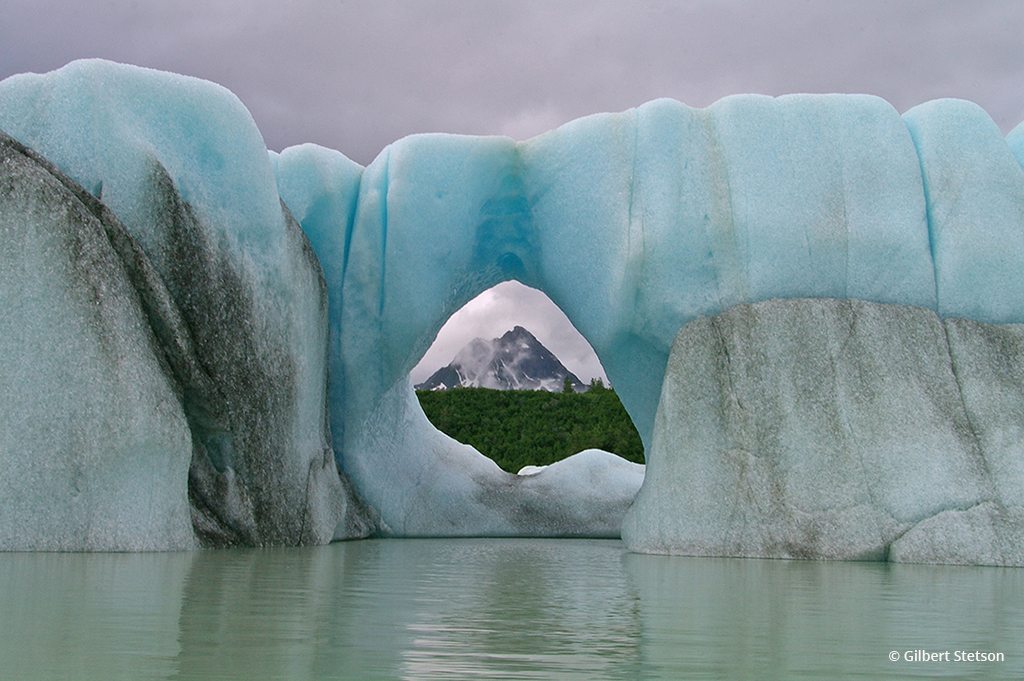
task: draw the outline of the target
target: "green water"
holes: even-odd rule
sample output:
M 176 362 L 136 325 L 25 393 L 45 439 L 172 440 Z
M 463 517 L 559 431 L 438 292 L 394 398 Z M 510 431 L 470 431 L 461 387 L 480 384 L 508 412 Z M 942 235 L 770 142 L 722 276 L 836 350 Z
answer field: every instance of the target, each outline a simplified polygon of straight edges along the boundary
M 628 554 L 618 541 L 553 540 L 375 540 L 304 549 L 215 551 L 174 554 L 0 554 L 0 679 L 289 679 L 651 679 L 1024 678 L 1024 569 L 969 568 L 872 564 L 655 557 Z M 888 662 L 890 650 L 963 651 L 1002 652 L 1004 662 Z

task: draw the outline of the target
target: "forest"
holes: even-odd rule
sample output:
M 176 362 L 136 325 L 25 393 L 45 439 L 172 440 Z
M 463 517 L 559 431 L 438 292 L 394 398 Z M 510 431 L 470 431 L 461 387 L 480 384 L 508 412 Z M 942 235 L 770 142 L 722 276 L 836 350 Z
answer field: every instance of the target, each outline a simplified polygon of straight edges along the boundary
M 636 463 L 643 463 L 643 447 L 636 429 L 613 389 L 604 387 L 598 382 L 585 392 L 510 391 L 479 388 L 460 388 L 430 391 L 417 391 L 417 396 L 429 420 L 440 430 L 462 443 L 469 444 L 492 459 L 504 470 L 514 473 L 525 465 L 548 465 L 584 449 L 597 448 L 612 452 Z

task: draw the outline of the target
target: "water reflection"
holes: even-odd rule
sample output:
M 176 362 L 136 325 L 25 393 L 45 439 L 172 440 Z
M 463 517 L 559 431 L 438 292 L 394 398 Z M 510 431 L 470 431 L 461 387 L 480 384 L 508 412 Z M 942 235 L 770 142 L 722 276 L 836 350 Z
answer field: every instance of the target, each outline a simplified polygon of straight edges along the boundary
M 672 671 L 685 670 L 687 678 L 778 678 L 782 679 L 947 677 L 954 678 L 1021 678 L 1024 667 L 1024 570 L 1014 569 L 794 561 L 676 558 L 627 554 L 623 557 L 626 574 L 641 603 L 641 678 L 672 678 Z M 890 662 L 889 653 L 918 649 L 937 651 L 962 649 L 1005 652 L 1006 662 L 999 664 L 958 664 Z
M 184 603 L 184 587 L 192 562 L 190 554 L 0 554 L 0 678 L 21 679 L 137 679 L 139 670 L 145 670 L 145 678 L 168 678 L 174 674 L 182 651 L 176 637 Z
M 0 554 L 0 676 L 21 679 L 283 679 L 580 678 L 592 679 L 932 677 L 1018 678 L 1024 675 L 1024 570 L 655 557 L 626 554 L 620 542 L 561 540 L 388 540 L 349 543 L 310 549 L 219 551 L 173 554 Z M 1002 651 L 1005 663 L 890 663 L 890 649 Z

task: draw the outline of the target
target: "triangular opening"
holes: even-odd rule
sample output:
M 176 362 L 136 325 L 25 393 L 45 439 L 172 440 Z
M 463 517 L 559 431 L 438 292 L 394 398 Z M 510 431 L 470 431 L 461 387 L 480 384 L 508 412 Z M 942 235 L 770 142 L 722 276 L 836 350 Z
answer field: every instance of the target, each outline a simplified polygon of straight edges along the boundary
M 636 428 L 616 395 L 594 350 L 558 307 L 542 292 L 511 280 L 488 289 L 462 307 L 443 326 L 429 350 L 410 373 L 421 407 L 434 426 L 454 439 L 472 446 L 509 472 L 527 474 L 586 449 L 601 449 L 643 464 L 643 448 Z

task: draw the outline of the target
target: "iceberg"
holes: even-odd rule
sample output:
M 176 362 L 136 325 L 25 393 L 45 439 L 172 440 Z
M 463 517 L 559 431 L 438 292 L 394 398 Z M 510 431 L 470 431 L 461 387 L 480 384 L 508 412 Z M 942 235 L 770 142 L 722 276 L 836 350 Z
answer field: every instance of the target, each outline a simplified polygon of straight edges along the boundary
M 1024 367 L 1024 326 L 946 319 L 925 308 L 847 300 L 790 299 L 735 306 L 722 314 L 693 321 L 681 329 L 671 353 L 649 457 L 649 476 L 623 524 L 623 538 L 629 548 L 639 552 L 749 557 L 878 560 L 1024 566 L 1024 446 L 1020 437 L 1024 389 L 1018 379 Z
M 0 82 L 0 128 L 56 165 L 67 178 L 115 215 L 155 276 L 138 284 L 139 295 L 158 295 L 163 306 L 146 320 L 158 342 L 156 371 L 163 371 L 178 393 L 175 402 L 185 415 L 192 454 L 185 476 L 166 469 L 161 483 L 148 482 L 156 473 L 138 477 L 134 495 L 145 497 L 154 486 L 166 494 L 188 488 L 179 500 L 191 513 L 191 530 L 200 546 L 324 543 L 356 512 L 336 469 L 326 416 L 327 304 L 320 264 L 297 224 L 282 205 L 264 143 L 245 107 L 225 89 L 205 81 L 99 61 L 84 61 L 45 75 L 24 74 Z M 36 367 L 51 361 L 72 368 L 65 378 L 88 401 L 88 391 L 105 389 L 93 376 L 100 371 L 61 348 L 21 342 L 1 359 Z M 24 457 L 43 459 L 46 452 L 73 462 L 81 445 L 72 438 L 26 437 L 8 444 Z M 32 292 L 13 281 L 3 300 L 31 310 Z M 75 412 L 57 410 L 48 418 L 61 428 L 74 429 Z M 26 229 L 35 219 L 12 208 L 8 222 Z M 34 314 L 47 315 L 62 302 L 39 300 Z M 103 432 L 95 429 L 88 438 L 88 448 L 103 448 Z M 68 548 L 111 548 L 85 538 Z M 58 513 L 71 496 L 55 495 L 48 501 Z M 124 349 L 109 361 L 128 361 L 135 353 Z M 72 337 L 81 326 L 70 320 L 64 331 Z M 140 429 L 137 446 L 145 452 L 148 439 Z M 126 506 L 114 515 L 132 525 Z M 47 416 L 36 412 L 24 418 L 45 423 Z M 86 488 L 86 496 L 102 497 L 103 489 Z M 152 547 L 176 548 L 181 542 L 160 544 L 155 538 Z M 109 466 L 96 462 L 98 476 Z M 117 506 L 117 494 L 105 503 Z
M 853 529 L 850 542 L 807 555 L 935 560 L 936 539 L 987 523 L 994 540 L 964 553 L 964 561 L 1014 560 L 1013 511 L 1020 455 L 1012 444 L 1014 391 L 984 396 L 984 383 L 1019 365 L 1010 340 L 991 341 L 1024 320 L 1024 128 L 1004 136 L 980 108 L 954 99 L 926 103 L 901 115 L 882 99 L 861 95 L 733 96 L 700 110 L 672 100 L 656 100 L 625 112 L 588 116 L 529 140 L 432 134 L 398 139 L 364 168 L 332 150 L 309 144 L 269 153 L 245 106 L 224 89 L 204 81 L 93 60 L 74 63 L 50 74 L 15 76 L 0 83 L 0 129 L 47 160 L 116 216 L 166 291 L 167 309 L 148 324 L 163 348 L 192 347 L 161 351 L 193 444 L 187 484 L 193 531 L 202 543 L 312 543 L 373 532 L 395 536 L 505 535 L 618 536 L 623 517 L 642 485 L 625 534 L 635 550 L 674 550 L 683 544 L 684 509 L 707 501 L 708 489 L 679 481 L 689 456 L 663 444 L 694 425 L 665 396 L 681 391 L 686 372 L 671 357 L 681 337 L 720 315 L 758 316 L 749 306 L 783 300 L 784 318 L 759 341 L 787 381 L 803 375 L 781 348 L 800 354 L 794 329 L 805 331 L 823 367 L 850 320 L 876 319 L 854 335 L 866 356 L 847 358 L 835 370 L 863 376 L 863 391 L 903 390 L 914 405 L 914 382 L 890 386 L 891 374 L 912 365 L 908 348 L 919 342 L 943 405 L 924 402 L 918 424 L 895 402 L 862 403 L 816 392 L 836 412 L 869 424 L 902 415 L 911 456 L 888 487 L 866 480 L 898 465 L 888 458 L 846 472 L 870 491 L 907 497 L 889 502 L 818 504 L 841 513 L 832 521 Z M 649 451 L 648 472 L 607 453 L 587 451 L 528 476 L 505 474 L 486 457 L 434 430 L 418 406 L 408 375 L 447 319 L 480 292 L 510 279 L 545 292 L 593 346 Z M 808 440 L 818 421 L 798 419 L 799 394 L 765 383 L 766 393 L 746 395 L 744 405 L 794 421 L 775 448 L 814 470 L 830 467 Z M 937 474 L 920 449 L 941 433 L 949 472 L 983 460 L 994 472 L 956 490 L 911 482 Z M 817 509 L 811 476 L 778 499 Z M 858 311 L 809 312 L 806 301 L 853 301 Z M 880 360 L 874 345 L 890 335 L 906 341 Z M 38 451 L 51 441 L 38 437 L 8 443 Z M 11 366 L 40 354 L 20 343 Z M 719 338 L 696 334 L 708 346 L 694 355 L 718 352 Z M 987 430 L 971 413 L 1002 413 Z M 958 367 L 955 387 L 940 370 L 943 362 Z M 980 326 L 957 342 L 960 323 Z M 837 439 L 835 452 L 864 452 Z M 965 441 L 961 425 L 969 420 L 977 430 Z M 763 547 L 763 534 L 740 545 Z M 69 379 L 90 385 L 85 370 Z

